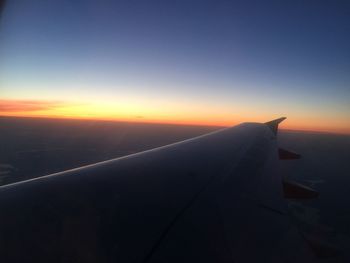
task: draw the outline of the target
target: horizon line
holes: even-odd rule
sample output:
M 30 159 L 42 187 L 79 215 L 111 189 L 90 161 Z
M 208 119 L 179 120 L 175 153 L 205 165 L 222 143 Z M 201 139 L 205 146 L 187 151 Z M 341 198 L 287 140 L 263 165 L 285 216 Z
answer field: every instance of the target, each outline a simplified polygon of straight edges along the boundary
M 82 117 L 58 116 L 31 116 L 9 115 L 4 115 L 0 114 L 0 118 L 15 118 L 38 119 L 61 120 L 70 120 L 87 121 L 108 122 L 131 123 L 141 124 L 162 125 L 184 126 L 203 127 L 212 127 L 223 128 L 232 127 L 245 122 L 235 123 L 231 125 L 220 125 L 200 124 L 173 122 L 148 121 L 144 121 L 116 119 L 110 119 Z M 343 135 L 350 136 L 350 133 L 342 132 L 331 131 L 319 130 L 297 129 L 289 128 L 279 128 L 280 131 L 292 132 L 313 133 L 321 134 L 338 135 Z M 262 122 L 255 122 L 258 123 L 264 123 Z

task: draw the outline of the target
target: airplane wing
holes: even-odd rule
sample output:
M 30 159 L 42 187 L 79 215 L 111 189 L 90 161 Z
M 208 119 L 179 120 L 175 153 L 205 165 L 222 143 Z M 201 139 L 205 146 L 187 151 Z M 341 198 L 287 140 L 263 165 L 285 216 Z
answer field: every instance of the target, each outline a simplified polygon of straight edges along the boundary
M 284 181 L 278 169 L 280 160 L 299 158 L 297 154 L 278 148 L 276 137 L 278 124 L 285 118 L 281 118 L 267 123 L 245 123 L 191 139 L 124 157 L 0 187 L 0 262 L 312 262 L 316 258 L 289 217 L 285 198 L 305 198 L 317 196 L 316 191 L 293 182 Z

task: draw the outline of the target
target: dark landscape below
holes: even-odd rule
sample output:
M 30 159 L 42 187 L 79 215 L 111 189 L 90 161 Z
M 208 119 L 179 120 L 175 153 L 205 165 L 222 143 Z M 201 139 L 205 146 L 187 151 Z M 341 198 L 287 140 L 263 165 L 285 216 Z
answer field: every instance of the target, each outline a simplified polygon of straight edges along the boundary
M 216 130 L 221 127 L 192 126 L 156 124 L 55 119 L 0 117 L 0 185 L 7 184 L 53 173 L 134 153 L 190 138 Z M 321 236 L 325 243 L 339 250 L 339 256 L 328 259 L 324 262 L 349 262 L 350 238 L 350 136 L 320 133 L 289 131 L 280 130 L 278 140 L 281 147 L 300 153 L 303 158 L 293 161 L 281 161 L 281 176 L 292 178 L 317 190 L 320 194 L 319 198 L 311 201 L 289 201 L 291 215 L 302 231 Z

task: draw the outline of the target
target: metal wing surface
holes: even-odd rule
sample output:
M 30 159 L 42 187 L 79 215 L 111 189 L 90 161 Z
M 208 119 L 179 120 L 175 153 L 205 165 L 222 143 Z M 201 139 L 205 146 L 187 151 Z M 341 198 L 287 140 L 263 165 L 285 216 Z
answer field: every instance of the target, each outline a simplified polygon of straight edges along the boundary
M 277 127 L 282 118 L 265 124 L 255 123 L 245 123 L 181 142 L 135 154 L 6 186 L 0 187 L 0 262 L 312 262 L 314 257 L 306 243 L 291 221 L 287 209 L 282 177 L 278 170 L 280 157 L 276 137 Z

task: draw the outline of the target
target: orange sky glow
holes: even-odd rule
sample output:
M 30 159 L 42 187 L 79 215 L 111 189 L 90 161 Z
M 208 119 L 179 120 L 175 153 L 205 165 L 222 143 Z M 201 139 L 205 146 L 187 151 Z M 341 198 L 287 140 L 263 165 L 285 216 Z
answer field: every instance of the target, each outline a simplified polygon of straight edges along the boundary
M 350 37 L 348 24 L 349 17 L 343 6 L 335 1 L 315 7 L 313 3 L 294 4 L 284 5 L 277 1 L 257 1 L 253 4 L 245 1 L 201 1 L 200 5 L 195 1 L 142 1 L 63 1 L 9 1 L 1 18 L 0 79 L 0 116 L 44 117 L 196 125 L 229 126 L 244 122 L 264 122 L 283 116 L 288 118 L 280 127 L 284 129 L 350 134 L 350 92 L 349 55 Z M 57 11 L 56 4 L 62 8 L 62 13 Z M 20 4 L 16 2 L 30 2 L 30 4 Z
M 0 99 L 0 116 L 34 117 L 62 118 L 79 119 L 100 120 L 157 123 L 165 123 L 195 125 L 229 126 L 248 121 L 257 122 L 264 122 L 281 116 L 279 115 L 274 116 L 257 111 L 242 111 L 238 114 L 226 113 L 221 110 L 216 109 L 200 108 L 191 109 L 185 108 L 181 109 L 175 108 L 166 108 L 149 107 L 142 105 L 130 105 L 127 103 L 116 104 L 110 103 L 77 103 L 57 101 Z M 349 123 L 327 117 L 323 118 L 319 116 L 305 117 L 301 115 L 287 116 L 288 120 L 282 124 L 281 128 L 285 129 L 335 133 L 346 134 L 350 134 L 350 127 Z

